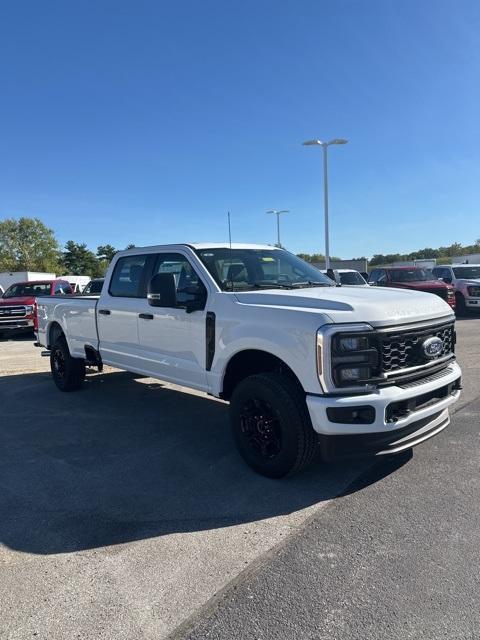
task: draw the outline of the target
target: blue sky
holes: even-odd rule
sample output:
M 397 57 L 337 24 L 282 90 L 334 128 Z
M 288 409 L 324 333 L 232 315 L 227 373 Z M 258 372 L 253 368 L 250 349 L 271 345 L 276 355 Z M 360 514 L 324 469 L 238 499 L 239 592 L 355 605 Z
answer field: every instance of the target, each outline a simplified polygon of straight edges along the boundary
M 465 0 L 322 0 L 114 1 L 38 2 L 3 2 L 0 15 L 0 217 L 38 216 L 54 229 L 61 243 L 71 238 L 94 247 L 107 242 L 118 246 L 201 240 L 223 241 L 227 238 L 226 210 L 231 209 L 233 240 L 275 242 L 275 220 L 263 212 L 273 207 L 292 210 L 282 220 L 282 241 L 292 251 L 317 252 L 324 248 L 320 149 L 301 147 L 301 141 L 313 137 L 347 137 L 350 144 L 330 149 L 331 253 L 345 257 L 410 250 L 459 242 L 467 244 L 480 237 L 480 2 Z

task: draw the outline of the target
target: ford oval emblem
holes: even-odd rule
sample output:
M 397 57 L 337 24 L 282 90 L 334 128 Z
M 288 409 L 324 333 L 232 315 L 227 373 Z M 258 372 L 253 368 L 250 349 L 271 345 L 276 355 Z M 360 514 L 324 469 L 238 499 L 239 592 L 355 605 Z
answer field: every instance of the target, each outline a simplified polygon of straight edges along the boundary
M 440 338 L 436 337 L 432 337 L 425 340 L 422 344 L 422 349 L 425 356 L 430 359 L 439 356 L 442 352 L 444 347 L 444 343 Z

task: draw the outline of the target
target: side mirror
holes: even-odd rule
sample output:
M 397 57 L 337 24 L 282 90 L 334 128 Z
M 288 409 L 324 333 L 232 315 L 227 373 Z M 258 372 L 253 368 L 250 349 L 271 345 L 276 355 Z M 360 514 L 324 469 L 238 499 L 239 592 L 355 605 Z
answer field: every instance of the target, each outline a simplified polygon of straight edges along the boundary
M 339 273 L 337 270 L 329 268 L 328 270 L 327 268 L 327 276 L 336 283 L 337 286 L 341 286 L 341 282 Z
M 179 294 L 186 294 L 192 298 L 187 299 L 183 304 L 187 313 L 191 313 L 198 310 L 204 310 L 206 303 L 206 292 L 203 286 L 199 285 L 190 285 L 178 291 Z
M 446 284 L 452 284 L 452 277 L 444 277 L 443 280 Z
M 175 308 L 177 305 L 176 288 L 174 276 L 172 273 L 159 273 L 151 278 L 148 288 L 147 297 L 148 305 L 155 307 L 164 307 Z

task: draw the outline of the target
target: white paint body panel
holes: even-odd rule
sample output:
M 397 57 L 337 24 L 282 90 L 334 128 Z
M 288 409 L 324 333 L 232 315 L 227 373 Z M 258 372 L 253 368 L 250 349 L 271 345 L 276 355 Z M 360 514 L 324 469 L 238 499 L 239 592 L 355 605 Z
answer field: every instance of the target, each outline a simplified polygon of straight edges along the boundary
M 133 249 L 117 254 L 110 266 L 100 298 L 73 298 L 62 300 L 43 298 L 39 308 L 39 343 L 50 347 L 48 335 L 53 322 L 58 323 L 65 334 L 72 355 L 83 358 L 85 346 L 91 346 L 99 351 L 105 364 L 211 393 L 216 396 L 221 395 L 226 367 L 233 356 L 241 351 L 255 349 L 275 355 L 288 365 L 296 375 L 307 395 L 307 403 L 315 430 L 321 433 L 356 433 L 390 429 L 381 416 L 387 403 L 405 397 L 405 391 L 394 386 L 361 398 L 375 405 L 379 416 L 374 425 L 326 425 L 326 406 L 343 406 L 358 403 L 358 395 L 338 398 L 324 397 L 317 373 L 316 333 L 319 327 L 363 322 L 375 328 L 454 318 L 451 307 L 438 296 L 409 290 L 369 287 L 321 287 L 291 290 L 277 289 L 241 292 L 222 292 L 190 246 L 182 245 L 166 245 Z M 207 304 L 205 310 L 187 314 L 184 309 L 168 309 L 149 306 L 146 299 L 111 297 L 107 289 L 117 260 L 126 255 L 155 253 L 176 252 L 186 255 L 207 288 Z M 205 319 L 208 311 L 215 313 L 216 323 L 215 353 L 210 372 L 206 369 Z M 420 395 L 444 384 L 444 379 L 410 389 L 408 393 Z M 457 364 L 452 366 L 452 380 L 461 375 Z M 266 245 L 241 245 L 242 248 L 273 248 Z M 153 320 L 139 319 L 139 313 L 153 314 Z M 100 309 L 110 309 L 110 315 L 98 315 Z M 195 245 L 199 248 L 227 245 Z

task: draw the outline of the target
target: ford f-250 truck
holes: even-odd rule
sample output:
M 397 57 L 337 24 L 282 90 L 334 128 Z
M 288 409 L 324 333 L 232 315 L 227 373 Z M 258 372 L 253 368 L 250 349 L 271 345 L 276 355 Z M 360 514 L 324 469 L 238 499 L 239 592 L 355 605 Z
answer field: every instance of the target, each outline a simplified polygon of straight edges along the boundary
M 263 245 L 182 244 L 131 249 L 116 254 L 110 266 L 100 297 L 39 298 L 38 303 L 38 342 L 49 351 L 53 380 L 62 392 L 79 389 L 87 367 L 107 365 L 196 389 L 229 401 L 233 436 L 241 455 L 254 470 L 270 477 L 281 477 L 305 467 L 319 451 L 324 460 L 360 454 L 384 455 L 403 451 L 437 434 L 449 424 L 449 407 L 460 397 L 461 371 L 455 360 L 454 312 L 442 298 L 425 293 L 387 288 L 338 287 L 320 271 L 284 250 Z

